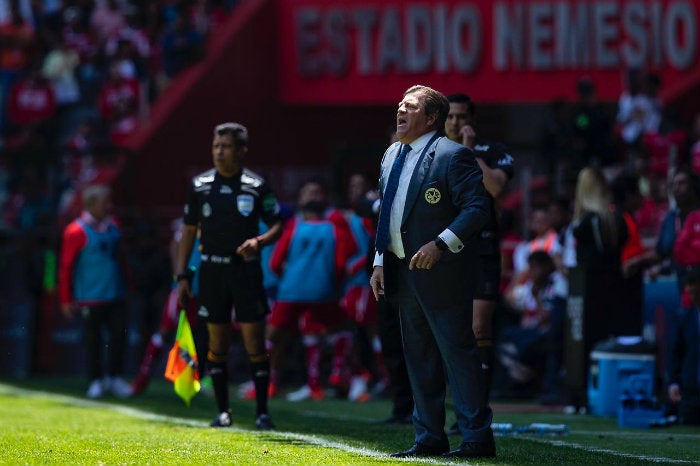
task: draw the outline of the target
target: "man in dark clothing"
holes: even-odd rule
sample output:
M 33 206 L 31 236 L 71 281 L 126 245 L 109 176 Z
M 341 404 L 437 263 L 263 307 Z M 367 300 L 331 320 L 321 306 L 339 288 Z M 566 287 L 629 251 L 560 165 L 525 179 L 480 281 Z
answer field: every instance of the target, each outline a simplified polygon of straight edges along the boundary
M 212 427 L 228 427 L 232 424 L 229 406 L 227 361 L 231 338 L 231 309 L 235 306 L 235 319 L 239 324 L 255 387 L 257 404 L 256 425 L 259 429 L 267 430 L 275 428 L 267 411 L 269 376 L 269 357 L 265 348 L 265 320 L 269 310 L 259 257 L 261 248 L 277 240 L 282 230 L 279 205 L 274 193 L 263 178 L 242 166 L 242 161 L 248 150 L 248 135 L 245 127 L 237 123 L 223 123 L 214 129 L 212 149 L 214 168 L 194 177 L 189 189 L 184 214 L 184 224 L 176 268 L 178 285 L 179 304 L 184 307 L 188 299 L 192 297 L 188 275 L 186 271 L 198 228 L 200 229 L 201 259 L 199 300 L 201 305 L 198 314 L 207 321 L 209 337 L 208 365 L 219 413 L 212 423 Z M 264 221 L 269 227 L 268 231 L 259 235 L 259 220 Z

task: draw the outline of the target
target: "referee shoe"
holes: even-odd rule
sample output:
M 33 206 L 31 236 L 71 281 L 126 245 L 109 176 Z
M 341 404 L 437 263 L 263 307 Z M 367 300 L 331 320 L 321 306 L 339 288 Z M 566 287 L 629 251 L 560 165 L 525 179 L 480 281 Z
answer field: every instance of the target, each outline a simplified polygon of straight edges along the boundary
M 260 430 L 272 430 L 276 428 L 272 421 L 270 415 L 262 413 L 258 416 L 255 422 L 256 428 Z
M 219 414 L 210 424 L 211 427 L 230 427 L 232 424 L 231 415 L 230 411 L 224 411 Z

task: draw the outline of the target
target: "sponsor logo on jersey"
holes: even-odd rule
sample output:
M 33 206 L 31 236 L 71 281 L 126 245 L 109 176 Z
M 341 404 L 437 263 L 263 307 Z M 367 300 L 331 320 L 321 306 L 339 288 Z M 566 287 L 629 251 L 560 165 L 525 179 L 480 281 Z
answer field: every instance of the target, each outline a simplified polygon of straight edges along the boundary
M 254 196 L 247 194 L 239 194 L 237 197 L 237 206 L 238 210 L 243 216 L 247 217 L 252 213 L 254 206 Z
M 198 316 L 203 317 L 205 318 L 209 316 L 209 312 L 207 308 L 206 307 L 202 305 L 198 310 L 197 312 Z

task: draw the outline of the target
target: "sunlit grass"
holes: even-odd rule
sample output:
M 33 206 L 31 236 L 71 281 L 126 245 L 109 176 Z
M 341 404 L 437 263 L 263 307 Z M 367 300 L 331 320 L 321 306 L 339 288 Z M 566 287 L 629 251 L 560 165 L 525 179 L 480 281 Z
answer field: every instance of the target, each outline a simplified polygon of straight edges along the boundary
M 84 382 L 78 379 L 34 378 L 0 386 L 0 414 L 3 424 L 0 433 L 0 464 L 242 464 L 316 465 L 327 464 L 400 464 L 387 456 L 392 452 L 409 447 L 413 440 L 413 426 L 384 425 L 372 422 L 389 414 L 390 406 L 386 400 L 359 404 L 336 400 L 290 403 L 276 398 L 271 403 L 271 412 L 278 429 L 274 432 L 259 432 L 254 429 L 254 404 L 232 398 L 234 429 L 215 429 L 207 426 L 215 412 L 214 403 L 210 396 L 199 394 L 188 409 L 172 392 L 172 385 L 157 381 L 142 397 L 126 400 L 106 398 L 96 403 L 83 398 Z M 614 419 L 554 413 L 537 414 L 501 413 L 495 404 L 495 421 L 523 425 L 533 422 L 566 423 L 571 433 L 566 437 L 518 436 L 497 438 L 498 459 L 473 461 L 469 464 L 512 464 L 516 465 L 589 464 L 622 465 L 663 464 L 697 464 L 700 457 L 700 429 L 674 427 L 661 430 L 618 428 Z M 456 447 L 461 439 L 452 437 L 452 446 Z M 436 459 L 432 463 L 447 463 Z

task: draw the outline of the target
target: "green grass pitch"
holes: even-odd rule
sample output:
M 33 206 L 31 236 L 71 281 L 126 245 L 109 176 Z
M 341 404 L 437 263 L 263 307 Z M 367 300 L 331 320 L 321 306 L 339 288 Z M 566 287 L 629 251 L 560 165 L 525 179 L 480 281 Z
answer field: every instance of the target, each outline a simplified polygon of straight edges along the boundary
M 413 441 L 413 426 L 377 424 L 371 421 L 387 416 L 391 408 L 388 400 L 354 403 L 343 400 L 329 400 L 292 403 L 276 398 L 270 401 L 270 410 L 278 430 L 271 432 L 257 432 L 254 427 L 254 403 L 237 399 L 232 388 L 233 429 L 214 429 L 207 426 L 216 413 L 214 400 L 206 394 L 198 394 L 188 409 L 174 393 L 171 384 L 158 380 L 141 396 L 123 401 L 109 396 L 95 402 L 84 398 L 85 382 L 80 378 L 34 378 L 0 381 L 0 464 L 52 464 L 119 465 L 123 464 L 182 465 L 337 465 L 392 464 L 462 464 L 466 462 L 431 459 L 419 461 L 389 459 L 389 453 L 407 448 Z M 534 422 L 566 424 L 571 432 L 565 436 L 519 435 L 497 437 L 497 459 L 471 461 L 467 464 L 492 465 L 640 465 L 655 464 L 700 465 L 700 428 L 678 426 L 654 429 L 619 428 L 615 419 L 557 413 L 537 413 L 527 403 L 514 410 L 494 403 L 494 421 L 524 425 Z M 456 447 L 461 439 L 451 436 L 452 447 Z M 454 420 L 453 415 L 448 413 L 448 424 Z

